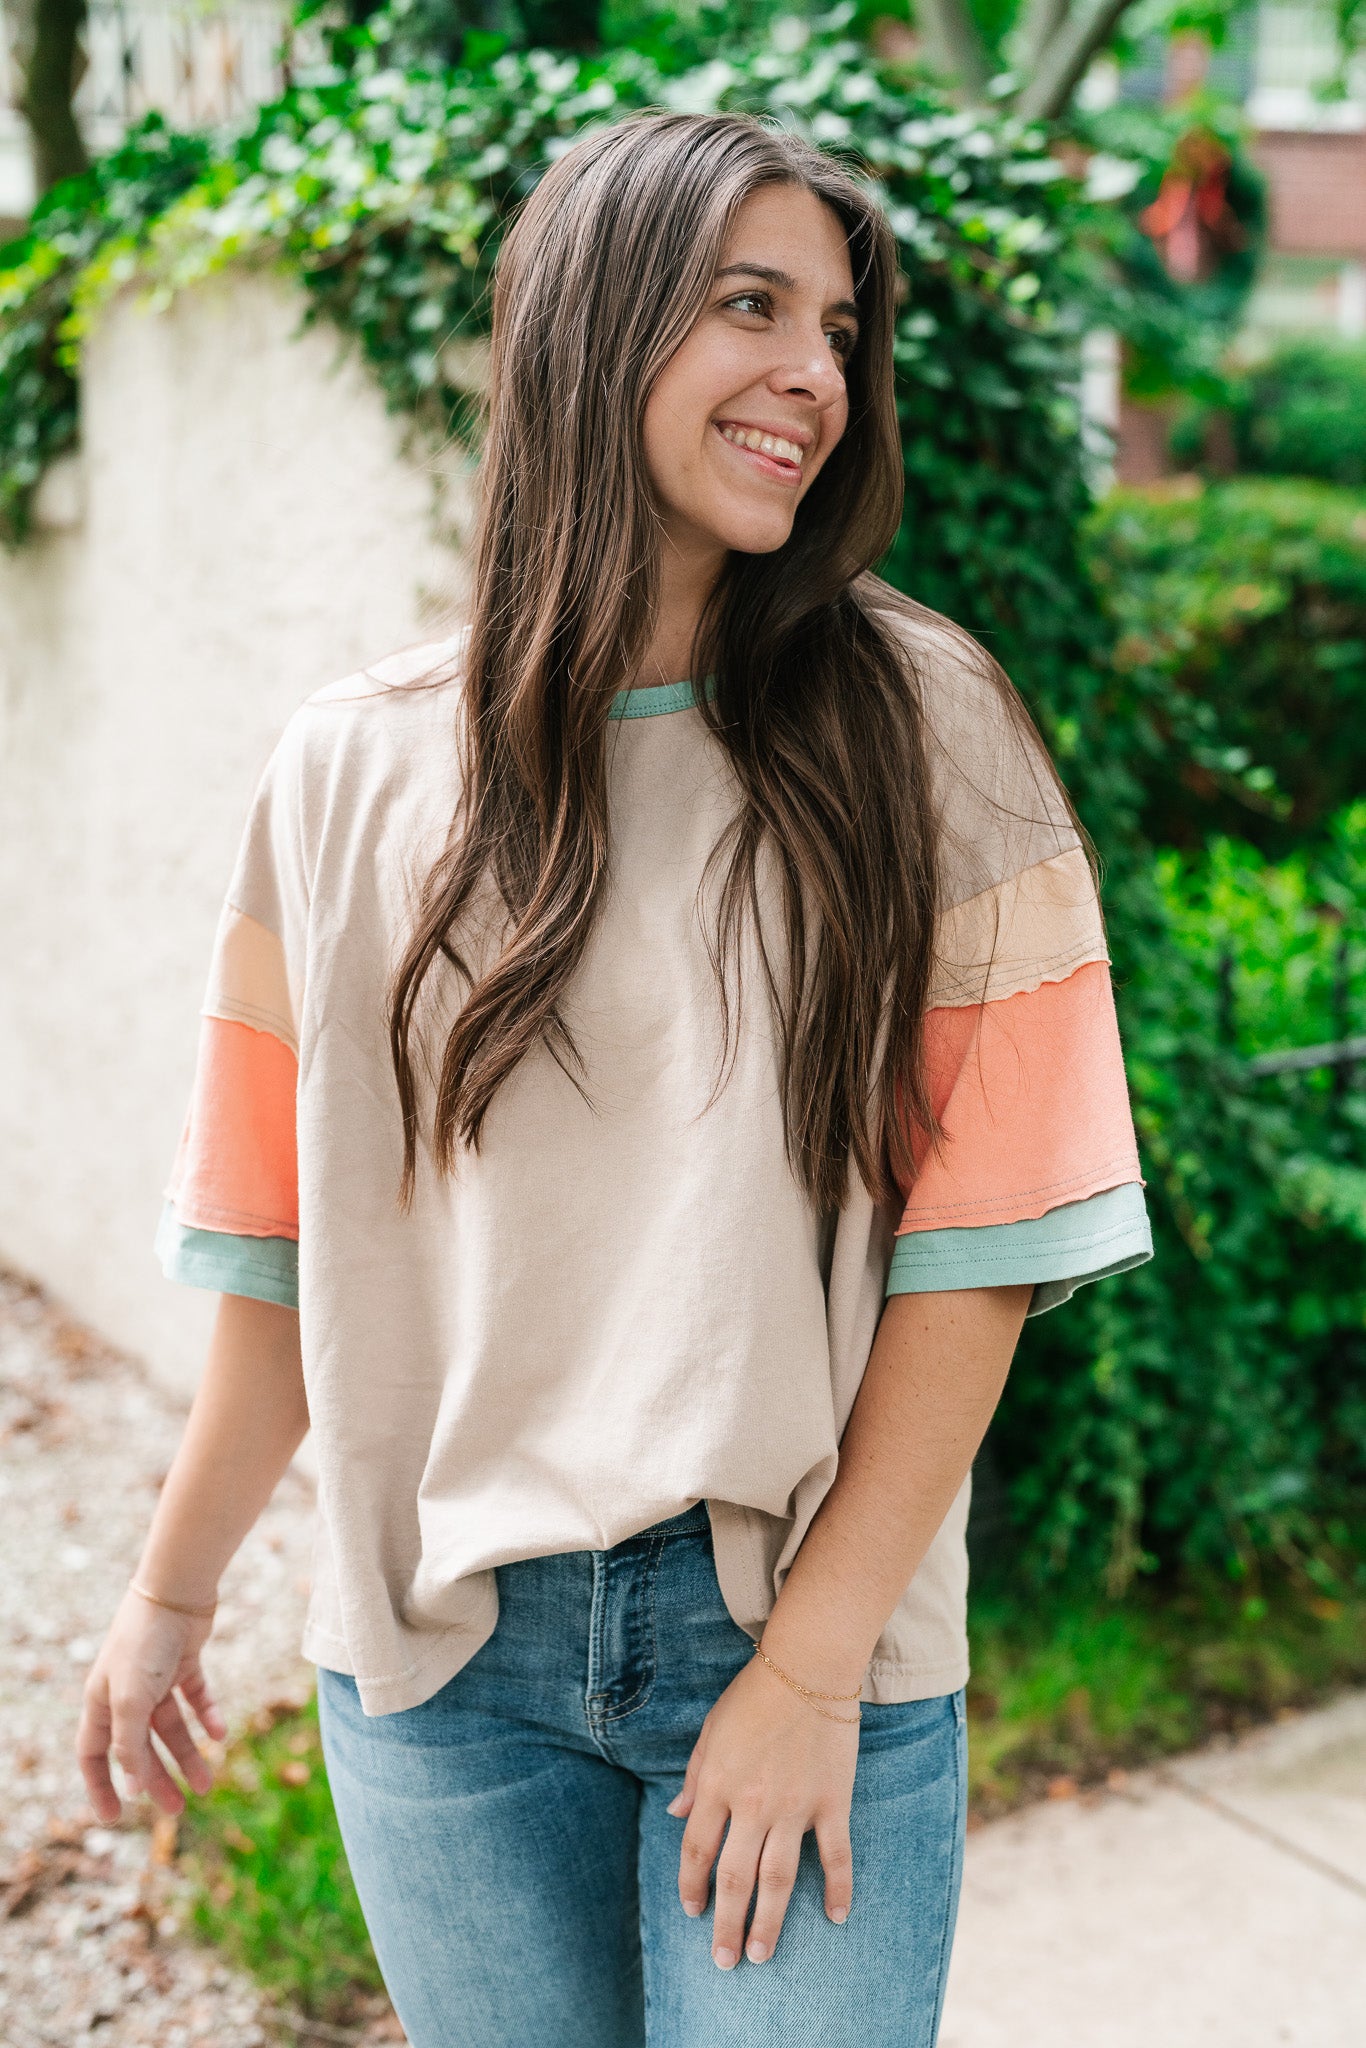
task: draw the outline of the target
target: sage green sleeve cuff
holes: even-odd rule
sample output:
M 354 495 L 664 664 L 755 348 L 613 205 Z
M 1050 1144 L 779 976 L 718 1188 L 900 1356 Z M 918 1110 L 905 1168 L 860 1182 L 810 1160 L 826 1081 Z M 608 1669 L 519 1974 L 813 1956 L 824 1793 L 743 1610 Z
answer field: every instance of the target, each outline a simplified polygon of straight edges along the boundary
M 166 1278 L 185 1284 L 274 1303 L 289 1308 L 298 1309 L 298 1246 L 296 1240 L 278 1237 L 255 1237 L 197 1229 L 181 1223 L 170 1200 L 164 1203 L 153 1246 Z
M 1035 1285 L 1030 1317 L 1064 1303 L 1082 1285 L 1131 1269 L 1152 1257 L 1152 1240 L 1141 1183 L 1131 1182 L 1080 1201 L 1059 1206 L 1040 1218 L 974 1228 L 954 1228 L 905 1233 L 896 1237 L 886 1293 L 953 1291 L 990 1286 Z

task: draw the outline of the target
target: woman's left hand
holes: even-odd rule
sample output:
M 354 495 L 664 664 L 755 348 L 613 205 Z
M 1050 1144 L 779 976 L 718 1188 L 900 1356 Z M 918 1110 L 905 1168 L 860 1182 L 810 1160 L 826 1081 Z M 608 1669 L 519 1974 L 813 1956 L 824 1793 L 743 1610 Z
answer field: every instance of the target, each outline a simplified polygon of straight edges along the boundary
M 679 1890 L 684 1912 L 696 1917 L 706 1909 L 712 1865 L 716 1863 L 712 1956 L 721 1968 L 733 1968 L 743 1950 L 753 1963 L 772 1955 L 796 1878 L 802 1838 L 813 1827 L 825 1877 L 825 1911 L 832 1922 L 843 1923 L 853 1900 L 849 1821 L 859 1737 L 854 1703 L 818 1713 L 756 1658 L 728 1685 L 706 1717 L 688 1764 L 683 1788 L 666 1810 L 687 1820 L 681 1850 Z M 747 1942 L 744 1923 L 757 1886 L 757 1903 Z

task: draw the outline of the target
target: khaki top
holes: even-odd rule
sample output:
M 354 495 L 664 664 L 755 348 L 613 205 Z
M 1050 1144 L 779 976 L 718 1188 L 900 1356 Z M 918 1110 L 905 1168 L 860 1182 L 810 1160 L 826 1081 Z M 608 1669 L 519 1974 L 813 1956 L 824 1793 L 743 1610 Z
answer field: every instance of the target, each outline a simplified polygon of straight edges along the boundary
M 564 1012 L 586 1065 L 586 1099 L 543 1048 L 531 1052 L 493 1100 L 482 1145 L 442 1182 L 422 1143 L 412 1210 L 397 1209 L 402 1134 L 387 1037 L 385 985 L 410 926 L 416 883 L 445 838 L 457 793 L 458 641 L 406 654 L 314 693 L 290 719 L 262 775 L 226 895 L 203 1008 L 197 1076 L 170 1185 L 162 1249 L 170 1271 L 218 1240 L 238 1242 L 264 1274 L 277 1246 L 295 1256 L 303 1367 L 320 1483 L 316 1554 L 302 1650 L 314 1662 L 355 1676 L 366 1713 L 391 1713 L 426 1701 L 485 1643 L 498 1618 L 497 1565 L 546 1553 L 607 1547 L 701 1499 L 708 1503 L 721 1593 L 736 1622 L 756 1638 L 827 1487 L 888 1289 L 894 1244 L 908 1254 L 1082 1213 L 1113 1253 L 1114 1229 L 1089 1205 L 1139 1183 L 1095 889 L 1065 809 L 954 628 L 928 622 L 919 646 L 945 855 L 932 1013 L 931 1074 L 950 1137 L 897 1207 L 877 1206 L 858 1184 L 838 1214 L 818 1215 L 785 1160 L 774 1034 L 751 934 L 733 1070 L 709 1109 L 722 1038 L 701 871 L 738 798 L 732 772 L 686 684 L 622 694 L 609 733 L 613 882 Z M 966 1481 L 875 1647 L 862 1698 L 898 1702 L 954 1691 L 966 1680 Z M 452 972 L 430 984 L 433 1018 L 460 999 Z M 436 665 L 445 679 L 423 689 L 398 688 Z M 1116 1264 L 1090 1252 L 1074 1274 Z

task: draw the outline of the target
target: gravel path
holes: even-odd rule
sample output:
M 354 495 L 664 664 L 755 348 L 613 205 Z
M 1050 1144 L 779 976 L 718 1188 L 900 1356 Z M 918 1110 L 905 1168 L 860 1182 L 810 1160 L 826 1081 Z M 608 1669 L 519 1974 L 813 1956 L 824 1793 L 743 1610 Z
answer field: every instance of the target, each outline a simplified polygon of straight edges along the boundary
M 95 1825 L 73 1754 L 83 1680 L 141 1548 L 158 1490 L 181 1433 L 184 1412 L 150 1382 L 138 1365 L 65 1316 L 31 1285 L 0 1268 L 0 1729 L 7 1766 L 0 1788 L 0 2048 L 262 2048 L 267 2042 L 401 2042 L 403 2038 L 387 2008 L 363 2031 L 299 2027 L 275 2015 L 251 1982 L 180 1931 L 165 1828 L 154 1830 L 150 1803 L 139 1800 L 112 1830 Z M 297 1647 L 307 1590 L 313 1514 L 311 1485 L 293 1468 L 223 1580 L 216 1630 L 205 1652 L 205 1668 L 232 1730 L 267 1703 L 305 1700 L 314 1680 Z

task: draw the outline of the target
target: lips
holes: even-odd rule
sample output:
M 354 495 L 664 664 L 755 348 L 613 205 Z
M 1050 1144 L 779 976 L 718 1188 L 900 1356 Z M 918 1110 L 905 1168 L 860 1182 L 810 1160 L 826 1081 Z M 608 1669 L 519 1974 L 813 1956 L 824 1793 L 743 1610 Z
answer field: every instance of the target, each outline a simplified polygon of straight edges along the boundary
M 721 437 L 751 469 L 774 481 L 790 487 L 800 483 L 807 446 L 811 438 L 803 430 L 790 428 L 786 432 L 773 428 L 739 421 L 717 420 L 713 424 Z

